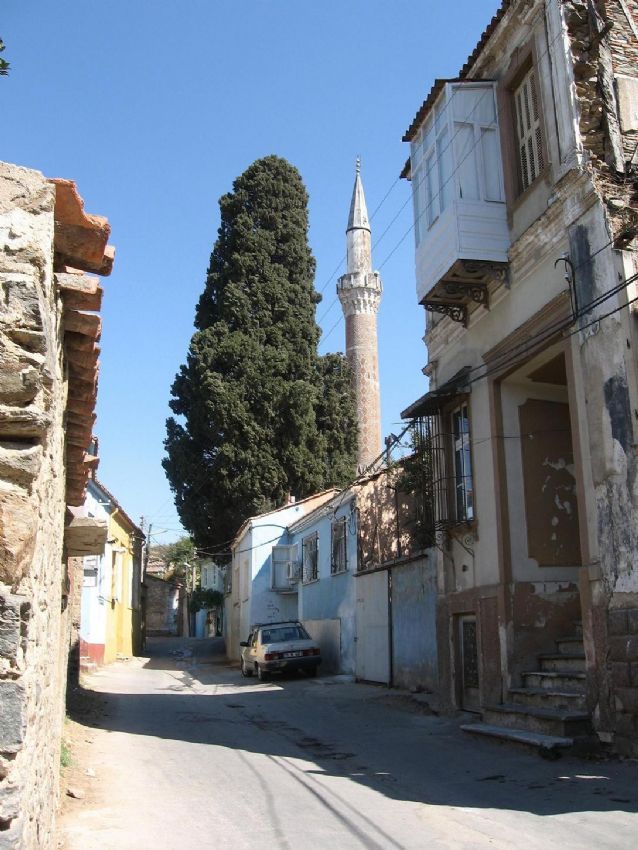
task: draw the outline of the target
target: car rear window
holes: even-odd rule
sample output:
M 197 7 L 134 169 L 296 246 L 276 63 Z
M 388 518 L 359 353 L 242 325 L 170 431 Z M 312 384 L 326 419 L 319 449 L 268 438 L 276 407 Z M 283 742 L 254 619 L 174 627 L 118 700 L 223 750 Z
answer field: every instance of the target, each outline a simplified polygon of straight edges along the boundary
M 262 644 L 267 644 L 299 640 L 309 639 L 309 636 L 303 627 L 295 625 L 266 629 L 262 630 Z

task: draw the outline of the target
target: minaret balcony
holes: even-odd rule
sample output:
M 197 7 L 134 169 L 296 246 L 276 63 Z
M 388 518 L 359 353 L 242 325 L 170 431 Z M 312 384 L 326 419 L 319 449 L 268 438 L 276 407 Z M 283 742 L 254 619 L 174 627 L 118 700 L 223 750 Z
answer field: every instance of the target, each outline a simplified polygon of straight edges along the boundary
M 346 316 L 353 314 L 365 314 L 376 313 L 379 306 L 383 288 L 379 272 L 360 272 L 345 273 L 338 281 L 336 290 Z

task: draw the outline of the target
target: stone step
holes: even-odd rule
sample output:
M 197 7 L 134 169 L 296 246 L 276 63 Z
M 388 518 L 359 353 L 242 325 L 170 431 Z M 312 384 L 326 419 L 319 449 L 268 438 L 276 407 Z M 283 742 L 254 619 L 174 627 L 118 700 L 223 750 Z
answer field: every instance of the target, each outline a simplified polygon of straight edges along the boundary
M 566 636 L 555 641 L 558 654 L 584 654 L 584 649 L 582 636 L 575 635 L 571 636 Z
M 521 705 L 581 711 L 586 710 L 586 699 L 584 691 L 578 692 L 554 688 L 534 687 L 523 687 L 519 688 L 510 688 L 509 695 L 511 702 Z
M 506 742 L 520 744 L 537 749 L 543 756 L 558 757 L 562 751 L 570 748 L 573 744 L 573 739 L 569 737 L 547 735 L 520 729 L 509 728 L 485 723 L 474 723 L 461 725 L 462 730 L 471 734 L 486 736 Z
M 542 688 L 565 691 L 571 691 L 584 694 L 585 687 L 586 673 L 569 670 L 554 670 L 552 671 L 530 671 L 522 674 L 523 684 L 525 688 Z
M 589 733 L 590 729 L 589 715 L 585 712 L 530 706 L 525 706 L 511 703 L 491 706 L 486 706 L 482 712 L 483 721 L 490 725 L 519 729 L 551 736 L 566 737 L 583 736 Z
M 540 665 L 542 671 L 566 671 L 585 672 L 585 657 L 584 653 L 572 652 L 574 653 L 553 653 L 543 654 L 539 656 Z

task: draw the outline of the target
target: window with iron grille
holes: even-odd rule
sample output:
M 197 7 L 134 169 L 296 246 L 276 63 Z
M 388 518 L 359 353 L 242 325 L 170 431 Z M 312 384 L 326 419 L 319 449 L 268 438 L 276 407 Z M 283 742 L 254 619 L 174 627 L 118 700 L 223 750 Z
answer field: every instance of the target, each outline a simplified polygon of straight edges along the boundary
M 455 494 L 455 517 L 457 521 L 462 522 L 472 520 L 474 516 L 472 470 L 471 464 L 470 429 L 468 407 L 467 403 L 463 403 L 452 412 L 453 463 Z
M 332 543 L 331 550 L 331 573 L 335 574 L 347 571 L 347 521 L 345 517 L 333 522 L 331 528 L 331 539 Z
M 543 170 L 545 164 L 544 159 L 539 97 L 538 97 L 537 74 L 536 69 L 532 66 L 514 92 L 514 101 L 519 165 L 522 191 L 527 189 L 537 178 Z
M 303 581 L 308 582 L 313 581 L 318 579 L 318 535 L 315 533 L 303 539 L 302 547 L 303 567 Z

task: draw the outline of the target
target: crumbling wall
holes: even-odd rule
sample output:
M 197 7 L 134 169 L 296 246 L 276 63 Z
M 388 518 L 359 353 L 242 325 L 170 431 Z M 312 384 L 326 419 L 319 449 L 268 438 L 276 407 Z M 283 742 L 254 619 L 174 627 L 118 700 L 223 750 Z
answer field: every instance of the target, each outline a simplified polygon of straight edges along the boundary
M 620 310 L 597 325 L 585 328 L 579 338 L 580 359 L 585 382 L 592 483 L 595 491 L 596 543 L 581 583 L 584 635 L 587 658 L 589 703 L 599 735 L 622 752 L 638 755 L 638 527 L 636 521 L 637 479 L 635 421 L 631 399 L 635 339 L 622 308 L 627 296 L 622 286 L 617 296 L 607 300 L 582 322 L 588 325 L 597 314 Z M 634 266 L 638 231 L 638 0 L 568 0 L 562 4 L 574 62 L 574 75 L 579 104 L 579 125 L 590 173 L 601 202 L 605 222 L 572 229 L 570 233 L 570 255 L 578 270 L 576 283 L 581 285 L 581 304 L 606 294 Z
M 58 792 L 62 707 L 65 679 L 65 653 L 61 649 L 68 625 L 62 613 L 65 576 L 62 562 L 65 512 L 64 445 L 63 420 L 66 392 L 62 361 L 62 308 L 56 292 L 53 270 L 55 188 L 39 172 L 0 163 L 0 443 L 0 708 L 0 848 L 47 848 L 50 844 Z
M 575 85 L 579 106 L 579 124 L 582 142 L 589 159 L 588 165 L 593 181 L 606 209 L 611 234 L 618 239 L 618 247 L 625 247 L 633 240 L 638 221 L 638 154 L 638 0 L 566 0 L 563 4 L 563 13 L 572 52 Z
M 359 516 L 358 569 L 364 570 L 401 558 L 412 557 L 423 550 L 425 544 L 421 539 L 417 502 L 413 494 L 404 492 L 405 483 L 402 465 L 397 465 L 374 475 L 357 487 L 357 507 Z

